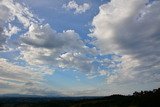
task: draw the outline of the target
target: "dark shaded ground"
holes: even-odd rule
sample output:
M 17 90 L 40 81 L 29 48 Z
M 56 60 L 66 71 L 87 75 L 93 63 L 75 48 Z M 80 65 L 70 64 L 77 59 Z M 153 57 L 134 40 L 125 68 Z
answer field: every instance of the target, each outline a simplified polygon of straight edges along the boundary
M 67 97 L 56 98 L 38 97 L 1 97 L 0 100 L 0 107 L 160 107 L 160 88 L 152 91 L 146 91 L 136 92 L 131 96 L 114 95 L 106 97 L 93 97 L 95 98 L 87 97 L 80 97 L 76 98 L 72 97 L 67 98 Z

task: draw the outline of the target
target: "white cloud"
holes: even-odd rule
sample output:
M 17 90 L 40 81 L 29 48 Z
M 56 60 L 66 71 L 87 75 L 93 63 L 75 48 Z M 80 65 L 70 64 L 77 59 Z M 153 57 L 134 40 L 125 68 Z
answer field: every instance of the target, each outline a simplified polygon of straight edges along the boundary
M 42 64 L 55 66 L 64 68 L 65 67 L 69 68 L 69 65 L 71 65 L 70 69 L 71 68 L 75 65 L 73 63 L 82 63 L 78 61 L 74 61 L 79 59 L 77 58 L 81 58 L 82 53 L 84 53 L 87 51 L 87 47 L 85 45 L 82 40 L 79 39 L 79 35 L 72 30 L 68 30 L 63 32 L 64 33 L 58 33 L 51 28 L 48 24 L 39 26 L 36 24 L 34 24 L 29 27 L 29 31 L 21 38 L 23 42 L 22 45 L 21 50 L 21 54 L 22 58 L 30 64 L 33 65 Z M 77 65 L 74 66 L 80 66 L 79 64 Z M 32 53 L 32 57 L 31 55 Z
M 4 34 L 8 36 L 11 36 L 18 33 L 21 29 L 15 26 L 13 26 L 10 24 L 9 24 L 7 29 L 4 29 Z
M 103 76 L 108 74 L 108 72 L 104 70 L 102 70 L 98 72 L 101 74 L 99 75 Z
M 74 14 L 80 14 L 85 12 L 90 9 L 90 5 L 87 3 L 85 3 L 81 5 L 77 4 L 76 1 L 73 0 L 71 1 L 67 4 L 64 4 L 63 7 L 64 8 L 68 10 L 74 10 Z
M 11 25 L 10 21 L 11 22 L 15 22 L 13 21 L 17 20 L 24 25 L 25 30 L 26 29 L 34 22 L 35 24 L 38 20 L 36 21 L 33 17 L 34 15 L 24 6 L 18 3 L 13 1 L 14 0 L 1 0 L 0 3 L 0 30 L 1 28 L 0 33 L 0 48 L 1 52 L 3 49 L 3 51 L 8 49 L 9 48 L 6 43 L 7 43 L 7 40 L 11 35 L 16 34 L 22 29 L 24 28 L 21 28 L 21 29 L 16 26 Z
M 22 41 L 27 44 L 30 45 L 35 46 L 33 47 L 38 47 L 50 49 L 57 48 L 57 49 L 60 48 L 66 47 L 66 50 L 70 48 L 76 49 L 83 48 L 84 46 L 83 42 L 79 39 L 79 35 L 78 34 L 73 31 L 75 30 L 69 30 L 65 31 L 62 33 L 58 33 L 54 30 L 51 28 L 49 24 L 42 25 L 34 24 L 33 24 L 29 27 L 29 31 L 25 34 L 24 33 L 24 37 L 22 37 Z
M 44 76 L 47 75 L 51 75 L 53 72 L 54 71 L 48 68 L 49 67 L 37 66 L 29 66 L 26 64 L 25 64 L 22 66 L 20 66 L 12 63 L 16 63 L 14 62 L 9 62 L 8 60 L 4 59 L 1 58 L 0 61 L 0 94 L 11 93 L 15 93 L 26 94 L 30 92 L 30 93 L 34 91 L 35 95 L 40 93 L 35 93 L 36 92 L 35 89 L 38 88 L 39 90 L 43 90 L 43 92 L 47 92 L 47 90 L 43 88 L 44 82 Z M 13 26 L 10 22 L 15 21 L 15 20 L 21 22 L 25 29 L 26 29 L 32 24 L 30 23 L 34 23 L 38 22 L 34 20 L 32 12 L 31 14 L 28 9 L 20 4 L 11 0 L 1 0 L 0 3 L 0 46 L 0 50 L 4 50 L 8 44 L 6 42 L 9 37 L 21 30 L 17 26 Z M 32 83 L 30 84 L 30 85 L 25 85 L 29 83 Z M 31 84 L 33 84 L 33 87 L 32 85 Z
M 91 63 L 94 62 L 89 58 L 85 57 L 86 54 L 91 54 L 95 52 L 95 50 L 90 48 L 86 47 L 84 42 L 80 39 L 78 34 L 73 30 L 70 30 L 64 31 L 61 33 L 59 33 L 52 29 L 49 24 L 42 25 L 36 24 L 38 23 L 34 23 L 29 27 L 29 31 L 24 34 L 25 35 L 21 37 L 22 43 L 20 47 L 21 53 L 21 58 L 31 65 L 42 65 L 51 66 L 54 68 L 61 67 L 59 68 L 66 69 L 74 69 L 79 70 L 85 72 L 89 72 L 93 71 L 94 67 L 95 66 Z
M 100 6 L 100 10 L 97 16 L 94 17 L 93 22 L 94 29 L 92 29 L 93 34 L 90 34 L 98 39 L 94 43 L 101 49 L 102 53 L 114 53 L 118 54 L 123 57 L 117 60 L 120 60 L 121 62 L 117 67 L 119 68 L 113 73 L 111 73 L 107 80 L 108 80 L 109 83 L 115 82 L 119 82 L 123 83 L 128 82 L 136 82 L 134 81 L 143 82 L 160 81 L 160 76 L 158 72 L 158 71 L 160 67 L 159 65 L 160 59 L 159 53 L 160 55 L 160 49 L 158 45 L 160 42 L 160 16 L 159 12 L 160 6 L 160 1 L 154 1 L 151 3 L 149 3 L 149 0 L 111 0 L 111 1 L 104 5 Z
M 16 88 L 23 93 L 34 94 L 35 92 L 45 94 L 56 93 L 52 86 L 47 89 L 43 88 L 44 82 L 43 77 L 47 75 L 53 75 L 54 69 L 59 68 L 67 70 L 70 69 L 83 72 L 88 78 L 88 79 L 92 79 L 101 76 L 107 76 L 107 83 L 110 84 L 114 83 L 137 82 L 148 82 L 153 81 L 155 82 L 160 80 L 159 70 L 159 50 L 160 50 L 158 46 L 159 42 L 159 34 L 160 27 L 159 23 L 160 19 L 159 10 L 160 1 L 156 1 L 151 4 L 146 4 L 149 2 L 146 0 L 129 0 L 131 1 L 123 0 L 113 0 L 110 2 L 101 6 L 100 11 L 98 15 L 94 17 L 93 22 L 94 27 L 92 35 L 97 38 L 95 44 L 99 47 L 101 51 L 101 55 L 111 53 L 117 53 L 112 55 L 113 58 L 100 59 L 95 56 L 100 53 L 94 48 L 88 48 L 85 43 L 81 39 L 77 33 L 73 30 L 67 30 L 62 32 L 58 32 L 51 28 L 50 24 L 45 24 L 33 14 L 24 6 L 18 3 L 11 0 L 3 0 L 1 2 L 0 8 L 3 8 L 7 12 L 0 11 L 0 25 L 1 29 L 0 34 L 0 47 L 4 48 L 6 44 L 6 40 L 11 36 L 21 30 L 25 31 L 20 37 L 21 42 L 17 50 L 21 52 L 17 59 L 25 62 L 27 67 L 19 66 L 8 61 L 4 61 L 0 60 L 0 75 L 0 87 L 1 89 L 0 92 L 6 92 L 1 88 L 5 87 L 13 87 L 12 89 L 16 92 Z M 78 5 L 76 2 L 72 1 L 67 5 L 63 5 L 67 7 L 65 8 L 75 9 L 75 14 L 83 13 L 90 8 L 89 4 Z M 18 26 L 11 25 L 12 21 L 17 21 L 21 23 L 23 27 L 20 30 Z M 87 57 L 88 54 L 92 54 L 94 56 L 93 58 Z M 5 88 L 9 93 L 11 88 Z M 86 91 L 86 93 L 91 94 L 92 90 L 91 89 L 91 93 Z M 108 72 L 104 67 L 108 68 Z M 83 95 L 82 91 L 80 94 Z M 149 19 L 153 18 L 153 20 Z
M 7 20 L 9 16 L 9 9 L 6 7 L 0 4 L 0 26 L 2 26 L 3 25 L 6 20 L 7 22 Z M 1 2 L 1 1 L 0 0 L 0 2 Z
M 12 92 L 26 93 L 33 94 L 34 92 L 45 93 L 49 93 L 54 92 L 51 86 L 47 90 L 43 88 L 45 83 L 43 80 L 46 75 L 53 75 L 54 69 L 58 68 L 65 69 L 72 69 L 78 71 L 89 74 L 92 76 L 97 75 L 99 69 L 95 67 L 94 63 L 95 59 L 86 57 L 86 54 L 97 54 L 96 48 L 88 48 L 84 42 L 80 39 L 79 35 L 73 30 L 67 30 L 59 33 L 52 29 L 49 24 L 45 24 L 39 19 L 34 15 L 23 5 L 12 0 L 4 0 L 0 2 L 2 6 L 6 8 L 6 13 L 10 13 L 3 16 L 8 18 L 1 20 L 2 26 L 0 41 L 0 46 L 8 45 L 7 40 L 11 36 L 18 33 L 19 30 L 24 31 L 19 37 L 17 41 L 19 42 L 16 50 L 18 50 L 19 54 L 16 59 L 11 63 L 11 62 L 3 60 L 0 61 L 1 64 L 0 69 L 0 73 L 1 87 L 0 92 L 9 92 L 14 93 Z M 21 28 L 13 25 L 15 22 L 20 24 Z M 76 11 L 80 12 L 84 11 L 81 6 L 77 6 L 81 9 Z M 2 89 L 2 84 L 4 88 L 5 87 L 13 87 L 11 88 L 6 88 L 6 91 Z M 24 66 L 20 66 L 12 63 L 20 63 Z M 99 62 L 102 63 L 104 62 Z M 44 86 L 47 87 L 49 86 Z
M 1 3 L 1 4 L 7 8 L 8 8 L 8 9 L 10 13 L 10 20 L 15 20 L 15 16 L 24 26 L 24 27 L 28 28 L 31 24 L 32 22 L 36 22 L 38 21 L 34 19 L 34 15 L 30 12 L 28 8 L 23 5 L 22 5 L 19 3 L 15 2 L 12 0 L 2 0 Z
M 19 47 L 20 55 L 21 55 L 21 59 L 32 66 L 47 66 L 46 68 L 49 66 L 64 68 L 69 68 L 79 70 L 86 72 L 90 72 L 94 69 L 94 65 L 92 65 L 92 61 L 90 58 L 86 58 L 84 54 L 88 54 L 95 53 L 95 49 L 90 49 L 86 47 L 84 42 L 80 39 L 78 34 L 73 30 L 68 30 L 64 31 L 61 33 L 56 32 L 55 30 L 51 28 L 49 24 L 45 24 L 41 23 L 41 20 L 39 19 L 34 15 L 24 6 L 19 3 L 18 3 L 11 0 L 6 1 L 4 0 L 0 2 L 2 3 L 1 4 L 7 8 L 8 12 L 10 12 L 9 16 L 8 27 L 8 28 L 5 29 L 5 34 L 9 36 L 12 36 L 12 34 L 16 34 L 19 30 L 24 29 L 25 29 L 26 33 L 22 34 L 21 39 L 21 43 Z M 24 27 L 25 28 L 18 29 L 18 27 L 11 25 L 9 22 L 13 22 L 11 21 L 17 21 L 21 23 Z M 84 6 L 78 6 L 78 8 L 80 8 L 85 7 L 85 3 Z M 5 44 L 6 40 L 6 36 L 3 41 Z M 85 10 L 81 9 L 78 11 L 83 11 Z M 67 55 L 65 58 L 63 56 Z M 68 60 L 71 59 L 73 60 Z
M 22 66 L 14 64 L 13 63 L 8 61 L 5 59 L 1 58 L 0 61 L 0 94 L 12 93 L 19 94 L 27 94 L 38 95 L 49 96 L 47 95 L 54 96 L 58 96 L 62 95 L 61 92 L 55 91 L 55 89 L 54 89 L 45 83 L 44 77 L 46 74 L 46 72 L 48 76 L 52 72 L 48 72 L 51 70 L 41 67 L 39 69 L 35 69 L 30 66 Z
M 10 15 L 9 9 L 5 6 L 1 4 L 2 1 L 0 1 L 0 52 L 1 51 L 5 49 L 5 45 L 4 47 L 7 37 L 4 33 L 3 30 L 4 30 L 4 26 L 5 22 L 9 19 L 9 13 Z
M 1 58 L 0 61 L 0 82 L 1 80 L 0 84 L 2 84 L 3 84 L 3 86 L 7 87 L 11 90 L 10 91 L 14 90 L 19 91 L 15 89 L 17 89 L 17 87 L 23 86 L 24 84 L 29 82 L 34 84 L 41 83 L 39 82 L 43 80 L 43 75 L 38 72 L 35 72 L 30 69 L 26 67 L 19 66 L 11 63 L 6 60 Z M 1 86 L 0 90 L 2 87 L 2 85 Z
M 44 79 L 43 78 L 44 73 L 43 68 L 40 69 L 43 69 L 38 71 L 40 72 L 35 71 L 37 70 L 35 69 L 30 66 L 30 67 L 25 65 L 25 67 L 14 64 L 13 64 L 5 59 L 1 58 L 0 61 L 0 74 L 1 74 L 0 76 L 1 78 L 15 81 L 22 82 L 29 82 L 30 80 L 33 81 L 37 82 Z

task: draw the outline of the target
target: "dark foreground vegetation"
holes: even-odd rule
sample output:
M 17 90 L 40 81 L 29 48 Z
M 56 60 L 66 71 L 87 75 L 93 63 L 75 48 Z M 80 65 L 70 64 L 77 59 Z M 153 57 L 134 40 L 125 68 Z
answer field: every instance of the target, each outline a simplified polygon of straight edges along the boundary
M 68 97 L 55 98 L 41 97 L 4 97 L 0 97 L 0 107 L 160 107 L 160 87 L 159 89 L 155 89 L 152 91 L 147 91 L 135 92 L 132 96 L 114 95 L 106 97 L 93 97 L 95 98 L 87 97 Z

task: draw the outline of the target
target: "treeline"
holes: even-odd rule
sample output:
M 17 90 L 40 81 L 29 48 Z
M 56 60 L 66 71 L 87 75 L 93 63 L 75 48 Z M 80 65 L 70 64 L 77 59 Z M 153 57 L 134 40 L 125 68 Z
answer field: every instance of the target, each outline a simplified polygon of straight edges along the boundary
M 137 92 L 137 91 L 133 93 L 133 96 L 159 96 L 160 94 L 160 88 L 156 89 L 152 90 L 154 91 L 145 91 Z
M 106 97 L 98 99 L 88 100 L 81 101 L 71 107 L 160 107 L 160 88 L 157 89 L 155 89 L 151 91 L 146 91 L 134 92 L 133 95 L 124 96 L 122 95 L 113 95 Z

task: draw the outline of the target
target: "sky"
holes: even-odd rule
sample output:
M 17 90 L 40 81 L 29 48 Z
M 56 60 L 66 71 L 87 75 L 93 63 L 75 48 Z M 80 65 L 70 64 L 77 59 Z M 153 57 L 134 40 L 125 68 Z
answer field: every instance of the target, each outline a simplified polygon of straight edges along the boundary
M 48 96 L 105 96 L 115 94 L 122 94 L 126 95 L 131 94 L 135 91 L 158 89 L 160 85 L 160 13 L 160 0 L 0 0 L 0 94 L 22 94 Z

